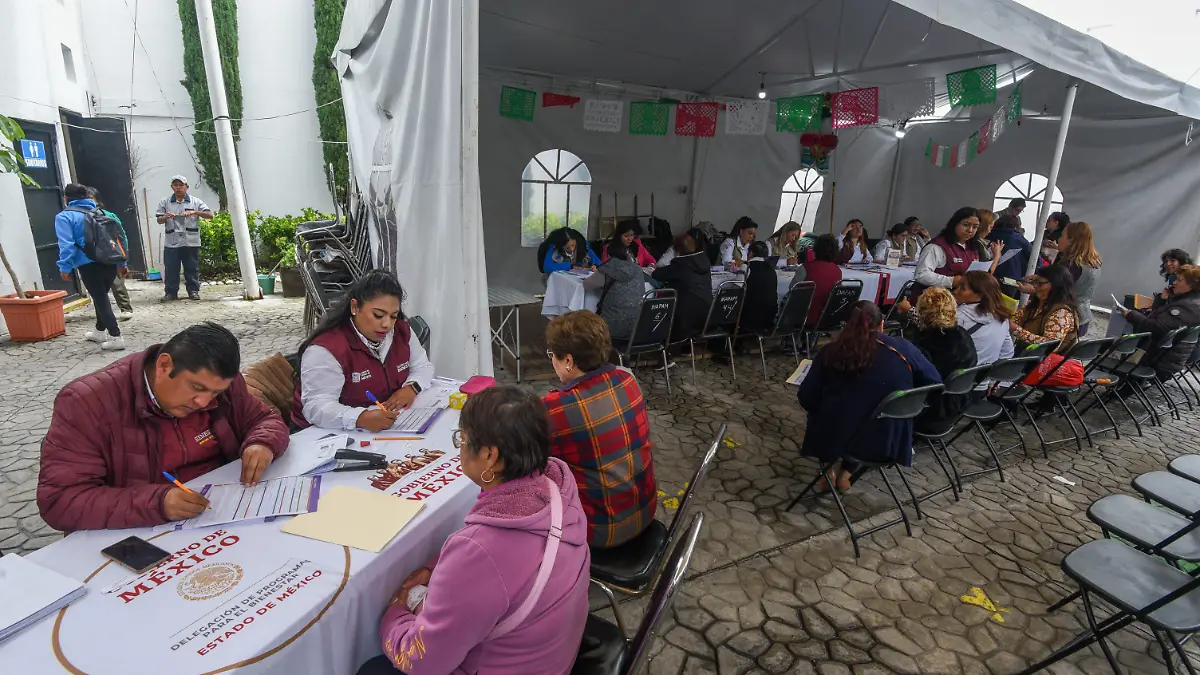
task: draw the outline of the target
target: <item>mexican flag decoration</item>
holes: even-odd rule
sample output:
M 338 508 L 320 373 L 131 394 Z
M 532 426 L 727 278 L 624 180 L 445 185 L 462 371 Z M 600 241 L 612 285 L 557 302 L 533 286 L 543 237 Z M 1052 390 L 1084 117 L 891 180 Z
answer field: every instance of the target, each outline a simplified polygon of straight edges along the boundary
M 1015 89 L 1008 102 L 1007 107 L 1007 121 L 1010 125 L 1015 122 L 1021 117 L 1022 109 L 1022 102 L 1021 87 L 1019 84 Z
M 995 65 L 981 67 L 954 72 L 947 75 L 947 85 L 949 101 L 952 107 L 967 107 L 995 103 L 997 78 Z
M 534 114 L 536 92 L 514 87 L 504 86 L 501 91 L 500 104 L 500 116 L 527 121 L 532 121 Z
M 1018 122 L 1021 114 L 1021 88 L 1019 84 L 1010 96 L 1009 100 L 998 108 L 992 116 L 979 129 L 966 139 L 953 146 L 943 146 L 929 139 L 925 153 L 931 164 L 943 168 L 958 168 L 974 160 L 989 148 L 1014 122 Z
M 694 102 L 692 103 L 679 103 L 676 107 L 676 114 L 675 135 L 685 137 L 714 137 L 716 131 L 719 102 Z
M 542 107 L 568 106 L 572 108 L 581 101 L 580 97 L 548 92 L 543 92 L 542 97 Z
M 925 155 L 933 165 L 943 168 L 950 166 L 951 156 L 951 148 L 935 143 L 931 138 L 928 142 Z
M 668 127 L 670 104 L 654 102 L 634 102 L 630 104 L 629 117 L 629 133 L 633 135 L 657 135 L 662 136 L 666 135 Z
M 879 100 L 878 87 L 865 88 L 838 92 L 833 94 L 832 105 L 833 128 L 836 129 L 876 124 L 878 122 Z
M 822 94 L 777 99 L 776 126 L 776 132 L 782 132 L 801 133 L 819 131 L 821 124 L 821 108 L 825 98 Z

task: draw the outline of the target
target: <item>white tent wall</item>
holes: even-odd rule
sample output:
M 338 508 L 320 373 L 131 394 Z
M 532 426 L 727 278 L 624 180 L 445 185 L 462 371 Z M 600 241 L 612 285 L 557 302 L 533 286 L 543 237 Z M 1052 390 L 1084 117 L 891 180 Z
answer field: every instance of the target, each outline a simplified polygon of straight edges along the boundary
M 353 172 L 382 206 L 374 213 L 385 239 L 374 238 L 379 263 L 395 272 L 408 292 L 404 312 L 421 316 L 430 324 L 432 336 L 431 357 L 439 374 L 459 378 L 492 373 L 487 305 L 487 283 L 483 258 L 478 169 L 478 0 L 387 0 L 359 5 L 347 15 L 339 45 L 350 147 L 376 151 L 352 153 Z
M 1106 307 L 1109 294 L 1151 293 L 1161 289 L 1158 255 L 1169 247 L 1195 252 L 1200 232 L 1200 153 L 1196 144 L 1183 145 L 1188 120 L 1176 117 L 1160 117 L 1136 120 L 1092 120 L 1075 118 L 1071 124 L 1057 185 L 1064 197 L 1064 208 L 1073 220 L 1088 222 L 1094 230 L 1096 247 L 1106 261 L 1093 303 Z M 979 121 L 914 126 L 905 138 L 896 193 L 896 219 L 916 214 L 935 235 L 956 208 L 967 205 L 990 208 L 996 191 L 1008 178 L 1025 173 L 1048 174 L 1059 120 L 1028 118 L 1010 129 L 974 161 L 958 169 L 935 168 L 923 154 L 928 140 L 949 145 L 962 140 L 978 129 Z M 1032 232 L 1038 204 L 1031 201 L 1022 219 L 1027 232 Z
M 597 194 L 603 195 L 605 217 L 613 215 L 613 192 L 619 194 L 622 216 L 631 214 L 633 194 L 639 195 L 639 212 L 648 213 L 650 193 L 655 195 L 655 214 L 671 223 L 673 233 L 682 233 L 694 222 L 709 221 L 726 232 L 741 215 L 758 221 L 764 239 L 776 221 L 783 184 L 800 166 L 799 134 L 775 133 L 771 128 L 763 136 L 727 136 L 720 122 L 714 138 L 650 136 L 584 131 L 582 102 L 571 107 L 536 108 L 532 123 L 505 118 L 497 114 L 503 81 L 485 77 L 480 86 L 480 171 L 488 277 L 494 283 L 539 293 L 542 285 L 534 248 L 521 247 L 521 175 L 527 163 L 540 152 L 552 149 L 568 150 L 583 159 L 592 176 L 589 223 L 595 231 Z M 833 224 L 835 231 L 850 218 L 863 218 L 872 233 L 881 233 L 897 140 L 890 129 L 868 128 L 843 130 L 839 147 L 833 154 L 833 171 L 825 180 L 825 193 L 817 212 L 816 231 L 829 231 L 830 187 L 834 179 L 839 182 Z M 692 223 L 686 222 L 693 153 L 697 154 Z M 514 85 L 541 91 L 551 89 L 546 84 L 510 82 Z M 576 91 L 571 93 L 588 99 L 589 93 Z

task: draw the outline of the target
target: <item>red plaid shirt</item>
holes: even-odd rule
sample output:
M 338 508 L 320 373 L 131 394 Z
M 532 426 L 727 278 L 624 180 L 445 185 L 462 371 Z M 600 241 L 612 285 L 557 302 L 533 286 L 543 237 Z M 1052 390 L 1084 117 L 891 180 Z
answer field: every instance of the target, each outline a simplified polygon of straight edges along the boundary
M 589 545 L 599 548 L 608 548 L 627 542 L 645 529 L 655 515 L 656 493 L 648 419 L 642 393 L 634 377 L 626 371 L 607 364 L 544 396 L 551 436 L 551 454 L 569 465 L 577 483 L 583 508 L 587 516 Z

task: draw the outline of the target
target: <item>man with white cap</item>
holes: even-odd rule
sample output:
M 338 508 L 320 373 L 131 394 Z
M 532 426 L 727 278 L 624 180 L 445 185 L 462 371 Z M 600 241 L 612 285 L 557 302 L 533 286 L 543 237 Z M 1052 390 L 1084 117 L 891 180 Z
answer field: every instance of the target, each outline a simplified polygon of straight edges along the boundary
M 156 210 L 157 222 L 165 224 L 165 233 L 163 257 L 165 294 L 161 301 L 166 302 L 178 299 L 179 283 L 179 269 L 182 264 L 189 300 L 200 300 L 199 257 L 201 242 L 199 219 L 212 220 L 213 211 L 198 198 L 189 194 L 189 183 L 183 175 L 176 175 L 171 178 L 172 196 L 160 201 Z

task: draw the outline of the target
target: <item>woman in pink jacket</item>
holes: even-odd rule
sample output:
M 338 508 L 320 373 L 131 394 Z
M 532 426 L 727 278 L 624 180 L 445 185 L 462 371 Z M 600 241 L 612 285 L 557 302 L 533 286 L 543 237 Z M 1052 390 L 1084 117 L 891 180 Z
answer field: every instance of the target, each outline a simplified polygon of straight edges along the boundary
M 460 452 L 463 473 L 483 489 L 460 530 L 450 536 L 434 563 L 413 573 L 403 584 L 382 619 L 380 633 L 384 655 L 371 660 L 359 670 L 359 675 L 395 674 L 397 669 L 408 675 L 527 675 L 531 673 L 554 675 L 569 674 L 579 648 L 587 615 L 590 555 L 587 543 L 586 520 L 570 470 L 561 460 L 550 457 L 546 411 L 539 397 L 520 387 L 500 386 L 473 395 L 464 407 L 454 441 Z

